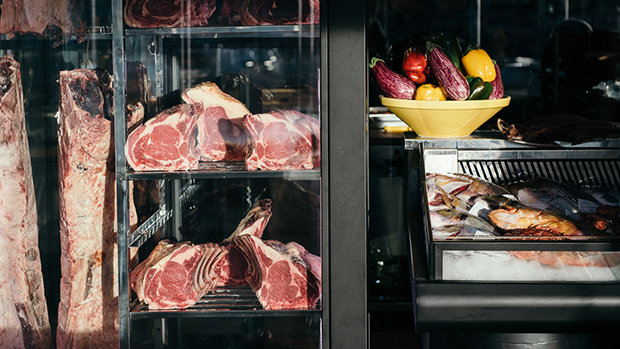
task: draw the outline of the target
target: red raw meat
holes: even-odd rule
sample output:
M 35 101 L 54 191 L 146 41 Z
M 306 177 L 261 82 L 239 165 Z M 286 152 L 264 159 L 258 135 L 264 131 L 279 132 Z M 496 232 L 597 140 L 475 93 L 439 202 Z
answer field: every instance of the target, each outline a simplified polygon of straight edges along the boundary
M 35 0 L 3 0 L 0 6 L 1 10 L 0 21 L 0 33 L 32 33 L 57 38 L 62 34 L 75 34 L 81 39 L 84 35 L 86 31 L 86 25 L 81 16 L 83 11 L 79 0 L 49 0 L 45 1 Z
M 194 154 L 196 116 L 202 112 L 202 107 L 198 104 L 183 104 L 165 110 L 130 133 L 126 141 L 125 152 L 128 164 L 136 171 L 163 170 L 163 171 L 188 170 L 196 168 L 199 162 Z
M 229 23 L 235 25 L 239 24 L 246 25 L 275 25 L 298 24 L 319 24 L 320 0 L 302 0 L 298 1 L 282 0 L 224 0 L 221 9 L 222 15 L 227 18 Z
M 215 0 L 126 0 L 124 10 L 124 16 L 125 22 L 128 26 L 138 28 L 156 28 L 175 27 L 204 26 L 208 24 L 208 20 L 216 9 Z
M 317 256 L 301 256 L 309 253 L 305 249 L 302 251 L 298 250 L 299 245 L 291 243 L 286 244 L 276 241 L 262 240 L 251 234 L 244 234 L 234 238 L 233 244 L 237 246 L 246 259 L 248 266 L 246 278 L 264 309 L 271 310 L 300 310 L 315 309 L 321 296 L 321 280 L 306 260 L 312 260 L 315 264 Z
M 119 342 L 118 323 L 118 284 L 115 179 L 112 114 L 110 114 L 112 97 L 112 79 L 105 71 L 85 69 L 60 72 L 60 111 L 58 121 L 58 152 L 61 264 L 60 301 L 58 311 L 58 325 L 56 342 L 58 348 L 102 348 L 117 347 Z M 129 195 L 130 225 L 137 222 L 130 186 Z
M 272 215 L 271 209 L 272 199 L 263 199 L 257 200 L 253 207 L 240 222 L 234 232 L 226 239 L 222 242 L 227 243 L 233 242 L 234 237 L 245 234 L 249 234 L 259 238 L 263 235 L 264 230 Z M 221 268 L 221 277 L 218 286 L 239 286 L 247 284 L 245 277 L 247 269 L 247 263 L 245 259 L 235 246 L 229 244 L 224 247 L 229 253 L 222 259 Z
M 317 119 L 294 110 L 283 110 L 262 114 L 247 115 L 243 120 L 253 142 L 253 150 L 246 160 L 246 166 L 248 170 L 288 170 L 311 169 L 320 166 L 320 125 Z
M 186 103 L 201 103 L 204 110 L 198 115 L 197 128 L 197 140 L 196 153 L 200 161 L 242 161 L 247 157 L 251 143 L 242 123 L 242 118 L 250 113 L 243 104 L 231 96 L 221 91 L 215 83 L 207 82 L 185 90 L 181 96 Z
M 52 340 L 49 320 L 43 284 L 40 255 L 38 245 L 38 231 L 36 203 L 28 141 L 26 130 L 21 81 L 20 66 L 11 56 L 0 57 L 0 250 L 2 255 L 0 265 L 0 346 L 8 348 L 47 348 L 51 346 Z
M 168 240 L 162 240 L 151 253 L 148 258 L 135 268 L 130 275 L 130 283 L 131 287 L 137 295 L 139 300 L 148 304 L 149 309 L 163 309 L 186 308 L 192 306 L 208 292 L 214 290 L 220 277 L 220 260 L 228 253 L 225 249 L 218 245 L 210 243 L 194 245 L 189 242 L 173 243 Z
M 220 277 L 217 284 L 218 287 L 225 286 L 231 286 L 235 287 L 247 285 L 247 281 L 245 279 L 245 274 L 247 270 L 247 263 L 242 255 L 237 248 L 230 244 L 223 247 L 228 252 L 221 260 L 220 265 Z

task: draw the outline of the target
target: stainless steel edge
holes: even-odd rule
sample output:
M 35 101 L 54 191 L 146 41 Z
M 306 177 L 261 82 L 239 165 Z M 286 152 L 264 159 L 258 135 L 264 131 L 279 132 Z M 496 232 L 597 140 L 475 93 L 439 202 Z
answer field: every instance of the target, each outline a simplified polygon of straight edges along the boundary
M 119 332 L 120 348 L 128 348 L 130 344 L 129 294 L 128 275 L 128 255 L 127 232 L 129 225 L 129 210 L 128 193 L 129 183 L 124 179 L 126 171 L 126 160 L 124 154 L 124 146 L 126 134 L 125 109 L 125 58 L 123 24 L 123 0 L 112 0 L 112 40 L 114 103 L 114 134 L 116 181 L 117 205 L 118 279 L 119 294 L 118 299 Z
M 254 26 L 231 26 L 209 27 L 191 27 L 169 28 L 141 28 L 139 29 L 129 28 L 125 31 L 127 36 L 137 35 L 179 36 L 186 35 L 217 38 L 226 37 L 237 38 L 260 37 L 289 37 L 293 38 L 306 37 L 317 37 L 318 32 L 317 25 L 310 25 L 306 24 L 302 25 L 276 25 Z

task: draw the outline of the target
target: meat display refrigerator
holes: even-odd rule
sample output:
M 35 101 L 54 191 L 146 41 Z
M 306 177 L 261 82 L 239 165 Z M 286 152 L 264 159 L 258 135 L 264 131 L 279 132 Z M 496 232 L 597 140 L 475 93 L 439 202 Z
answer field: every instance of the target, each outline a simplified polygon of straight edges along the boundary
M 6 28 L 5 24 L 16 2 L 2 1 L 0 17 L 4 29 L 0 48 L 21 63 L 25 106 L 39 216 L 41 258 L 50 326 L 47 341 L 56 342 L 58 347 L 133 347 L 182 348 L 205 347 L 238 348 L 363 348 L 367 346 L 366 280 L 367 160 L 365 106 L 366 73 L 351 76 L 350 69 L 365 73 L 365 9 L 353 1 L 286 1 L 256 2 L 222 1 L 101 1 L 50 1 L 40 8 L 20 8 L 25 13 L 51 17 L 41 28 Z M 240 127 L 245 135 L 243 155 L 255 154 L 256 166 L 250 168 L 245 158 L 209 160 L 208 146 L 200 159 L 196 149 L 206 144 L 209 132 L 237 134 Z M 186 119 L 195 122 L 206 110 L 226 116 L 209 125 L 184 128 Z M 255 116 L 260 124 L 253 139 L 242 119 Z M 262 246 L 247 255 L 236 244 L 243 239 Z M 222 274 L 241 267 L 236 282 L 225 283 Z M 146 148 L 139 148 L 130 136 L 135 132 L 148 139 Z M 227 155 L 233 153 L 234 143 L 220 139 L 220 150 Z M 198 87 L 201 100 L 188 101 L 187 91 Z M 139 276 L 159 272 L 160 288 L 149 279 Z M 207 106 L 209 97 L 215 97 L 219 104 Z M 183 250 L 184 255 L 157 252 Z M 243 114 L 230 118 L 234 108 Z
M 245 25 L 243 10 L 228 4 L 241 18 L 241 25 L 218 25 L 218 18 L 206 26 L 170 28 L 133 28 L 127 24 L 127 9 L 123 20 L 123 3 L 115 0 L 112 4 L 113 50 L 115 82 L 115 116 L 116 168 L 118 201 L 119 309 L 121 347 L 148 345 L 175 347 L 210 345 L 230 347 L 262 346 L 273 347 L 363 347 L 366 338 L 364 288 L 360 287 L 352 297 L 353 285 L 364 283 L 364 227 L 355 223 L 343 230 L 351 218 L 364 213 L 365 192 L 348 191 L 337 175 L 342 165 L 351 166 L 364 182 L 364 151 L 334 153 L 329 149 L 352 148 L 364 133 L 345 141 L 341 121 L 328 115 L 344 116 L 337 98 L 345 89 L 345 82 L 333 84 L 340 75 L 336 61 L 347 49 L 363 53 L 363 46 L 347 44 L 335 51 L 333 45 L 342 45 L 344 33 L 334 24 L 343 18 L 336 13 L 344 4 L 332 5 L 321 3 L 320 19 L 317 1 L 297 2 L 288 9 L 294 20 L 271 23 L 263 17 L 256 26 Z M 179 94 L 205 81 L 217 81 L 220 88 L 242 102 L 252 114 L 273 115 L 274 111 L 294 110 L 318 121 L 320 133 L 302 141 L 276 124 L 272 131 L 283 141 L 290 141 L 303 152 L 302 142 L 311 142 L 315 153 L 312 166 L 286 165 L 295 159 L 295 153 L 272 154 L 274 163 L 284 163 L 271 168 L 259 159 L 258 172 L 242 162 L 201 162 L 198 169 L 187 171 L 141 171 L 130 166 L 123 151 L 129 132 L 124 126 L 125 105 L 129 103 L 129 91 L 137 83 L 131 79 L 132 72 L 128 62 L 137 62 L 147 71 L 145 116 L 156 114 L 180 102 Z M 271 253 L 270 258 L 277 258 L 269 248 L 256 251 L 254 264 L 246 257 L 249 273 L 255 267 L 256 279 L 249 284 L 219 287 L 205 295 L 192 306 L 181 309 L 160 309 L 144 303 L 149 299 L 145 288 L 144 299 L 132 295 L 131 260 L 135 248 L 140 262 L 146 261 L 155 241 L 164 238 L 196 244 L 221 242 L 231 233 L 253 205 L 269 211 L 262 240 L 296 244 L 319 260 L 319 270 L 306 270 L 308 281 L 302 281 L 302 295 L 287 295 L 293 285 L 279 284 L 296 277 L 289 268 L 271 271 L 278 259 L 260 260 L 261 253 Z M 157 183 L 160 203 L 136 230 L 130 228 L 130 187 L 141 183 Z M 276 139 L 267 137 L 253 144 L 255 157 L 267 156 Z M 359 233 L 358 252 L 345 251 L 337 246 Z M 285 249 L 288 260 L 300 264 L 301 251 L 290 252 L 293 245 L 280 245 L 275 250 Z M 310 276 L 319 273 L 318 294 L 313 294 Z M 258 130 L 264 136 L 270 126 L 266 121 Z M 358 209 L 351 210 L 350 202 L 363 203 Z M 303 259 L 301 263 L 313 269 L 313 263 Z M 363 94 L 353 96 L 358 104 Z M 295 18 L 297 9 L 304 18 Z M 270 200 L 266 207 L 259 203 Z

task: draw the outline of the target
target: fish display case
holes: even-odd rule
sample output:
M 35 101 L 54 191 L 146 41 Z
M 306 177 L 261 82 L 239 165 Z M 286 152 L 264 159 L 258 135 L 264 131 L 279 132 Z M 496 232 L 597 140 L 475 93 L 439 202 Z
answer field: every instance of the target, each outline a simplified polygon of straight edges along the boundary
M 411 245 L 412 292 L 417 329 L 423 331 L 462 329 L 515 332 L 540 331 L 579 331 L 608 329 L 618 325 L 617 313 L 620 306 L 620 242 L 617 229 L 617 194 L 620 183 L 620 139 L 611 139 L 574 145 L 565 143 L 543 146 L 507 141 L 498 131 L 477 131 L 470 137 L 447 139 L 417 137 L 414 133 L 405 133 L 404 137 L 408 171 L 405 177 L 406 219 Z M 606 216 L 606 208 L 613 211 Z

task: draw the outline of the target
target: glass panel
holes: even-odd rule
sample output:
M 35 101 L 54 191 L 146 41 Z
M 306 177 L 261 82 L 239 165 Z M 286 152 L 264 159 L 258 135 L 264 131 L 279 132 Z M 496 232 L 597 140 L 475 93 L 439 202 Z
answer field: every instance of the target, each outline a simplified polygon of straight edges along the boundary
M 472 250 L 454 251 L 443 251 L 442 262 L 442 280 L 494 281 L 608 281 L 620 281 L 620 252 L 585 251 L 488 251 Z
M 319 110 L 320 60 L 320 40 L 318 22 L 312 9 L 319 3 L 312 1 L 279 4 L 266 12 L 248 2 L 230 7 L 232 2 L 217 2 L 214 12 L 206 9 L 179 9 L 165 19 L 126 13 L 135 2 L 128 1 L 125 8 L 126 88 L 127 110 L 138 118 L 144 107 L 144 119 L 128 127 L 125 150 L 127 169 L 122 178 L 133 185 L 140 225 L 129 231 L 130 253 L 137 253 L 136 263 L 129 266 L 131 337 L 134 344 L 149 346 L 161 339 L 149 338 L 143 343 L 139 333 L 163 333 L 162 339 L 173 345 L 260 346 L 314 348 L 321 344 L 321 315 L 322 229 L 320 141 L 323 135 Z M 181 275 L 186 275 L 173 287 L 165 285 Z M 159 280 L 154 282 L 147 273 L 157 273 Z M 296 7 L 300 5 L 301 21 Z

